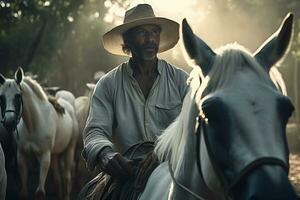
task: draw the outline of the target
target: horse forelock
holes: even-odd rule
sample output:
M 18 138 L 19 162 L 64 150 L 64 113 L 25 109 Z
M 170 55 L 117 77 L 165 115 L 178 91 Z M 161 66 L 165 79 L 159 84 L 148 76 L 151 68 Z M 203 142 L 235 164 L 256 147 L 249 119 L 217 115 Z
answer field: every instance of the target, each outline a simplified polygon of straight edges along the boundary
M 32 78 L 25 76 L 27 77 L 24 77 L 22 82 L 21 83 L 21 87 L 23 88 L 27 86 L 31 89 L 38 98 L 42 100 L 47 100 L 47 96 L 43 89 L 42 88 L 37 81 L 33 80 Z

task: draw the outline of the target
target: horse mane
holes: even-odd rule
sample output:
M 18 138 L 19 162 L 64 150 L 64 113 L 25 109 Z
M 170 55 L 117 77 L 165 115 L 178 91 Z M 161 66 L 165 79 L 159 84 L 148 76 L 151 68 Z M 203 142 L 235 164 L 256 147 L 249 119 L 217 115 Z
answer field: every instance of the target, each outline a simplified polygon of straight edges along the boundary
M 202 72 L 198 66 L 195 66 L 190 75 L 188 82 L 190 89 L 184 100 L 182 111 L 173 123 L 166 129 L 163 132 L 159 137 L 156 144 L 155 151 L 160 161 L 170 160 L 173 169 L 176 174 L 176 169 L 183 161 L 183 154 L 190 128 L 188 127 L 195 125 L 190 121 L 193 120 L 195 124 L 195 118 L 191 118 L 191 109 L 196 110 L 196 116 L 199 115 L 201 108 L 201 103 L 204 92 L 212 92 L 224 86 L 232 79 L 232 75 L 238 70 L 246 67 L 253 70 L 262 79 L 268 81 L 271 79 L 277 88 L 281 90 L 283 94 L 286 94 L 285 84 L 279 71 L 273 66 L 270 71 L 270 78 L 268 75 L 261 65 L 254 59 L 252 54 L 242 46 L 236 43 L 223 46 L 215 51 L 217 54 L 212 68 L 208 75 L 203 78 Z
M 48 99 L 46 94 L 42 88 L 37 81 L 28 76 L 25 76 L 22 81 L 21 85 L 24 89 L 24 85 L 27 85 L 36 95 L 36 96 L 42 100 L 46 100 Z
M 49 95 L 48 97 L 48 101 L 51 103 L 55 110 L 56 110 L 57 114 L 61 115 L 65 114 L 65 108 L 59 103 L 57 98 L 53 96 Z

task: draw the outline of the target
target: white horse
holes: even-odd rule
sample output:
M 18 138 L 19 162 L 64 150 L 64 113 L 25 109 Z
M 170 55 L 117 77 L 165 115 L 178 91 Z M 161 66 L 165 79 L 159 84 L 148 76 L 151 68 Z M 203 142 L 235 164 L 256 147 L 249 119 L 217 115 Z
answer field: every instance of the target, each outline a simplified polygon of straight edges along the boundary
M 34 155 L 37 159 L 40 165 L 39 176 L 39 184 L 35 194 L 37 198 L 45 198 L 45 182 L 50 164 L 50 159 L 54 174 L 55 185 L 64 192 L 63 199 L 69 199 L 71 188 L 71 168 L 74 161 L 74 153 L 78 135 L 77 128 L 77 123 L 74 108 L 70 103 L 62 98 L 51 102 L 61 109 L 61 113 L 57 112 L 40 86 L 37 82 L 29 77 L 24 77 L 22 68 L 20 68 L 15 72 L 16 80 L 6 79 L 2 76 L 0 76 L 1 81 L 8 89 L 4 96 L 15 95 L 15 100 L 10 104 L 15 105 L 15 102 L 21 99 L 22 103 L 21 114 L 22 117 L 18 125 L 18 136 L 17 140 L 18 146 L 17 156 L 22 185 L 21 188 L 21 197 L 24 198 L 28 197 L 27 182 L 29 155 Z M 8 111 L 3 112 L 4 118 L 13 119 L 17 114 L 13 107 Z M 63 172 L 59 172 L 60 161 L 63 161 Z M 61 185 L 61 177 L 63 185 Z M 59 190 L 59 194 L 63 193 Z
M 192 30 L 184 19 L 182 28 L 185 47 L 189 55 L 200 67 L 195 67 L 190 76 L 189 80 L 190 90 L 184 100 L 182 110 L 178 118 L 164 132 L 159 139 L 155 150 L 161 161 L 168 160 L 170 167 L 170 171 L 166 162 L 162 163 L 150 176 L 145 188 L 139 199 L 144 200 L 170 199 L 174 200 L 195 199 L 219 200 L 223 199 L 244 200 L 273 200 L 278 199 L 295 200 L 296 196 L 288 179 L 289 156 L 285 133 L 286 124 L 293 110 L 293 106 L 289 98 L 280 92 L 275 85 L 283 81 L 278 77 L 274 77 L 276 82 L 272 81 L 269 74 L 270 69 L 284 56 L 289 45 L 292 32 L 293 17 L 290 13 L 285 19 L 278 31 L 272 36 L 253 55 L 237 44 L 224 46 L 215 52 L 198 37 L 193 34 Z
M 79 131 L 80 135 L 81 135 L 85 126 L 88 115 L 90 103 L 90 97 L 92 92 L 93 92 L 95 85 L 96 84 L 88 83 L 86 85 L 88 88 L 88 92 L 85 93 L 88 93 L 84 96 L 80 96 L 75 99 L 75 111 L 78 121 Z M 82 140 L 82 135 L 81 138 Z
M 79 175 L 75 177 L 75 187 L 77 187 L 79 191 L 94 175 L 94 173 L 89 172 L 86 167 L 86 164 L 84 160 L 81 155 L 81 153 L 83 149 L 83 140 L 82 136 L 83 130 L 85 126 L 88 115 L 90 103 L 90 97 L 93 90 L 95 86 L 95 84 L 89 83 L 86 84 L 88 91 L 85 96 L 80 96 L 76 98 L 74 103 L 75 109 L 76 117 L 78 121 L 78 128 L 79 136 L 75 155 L 77 160 L 75 173 Z

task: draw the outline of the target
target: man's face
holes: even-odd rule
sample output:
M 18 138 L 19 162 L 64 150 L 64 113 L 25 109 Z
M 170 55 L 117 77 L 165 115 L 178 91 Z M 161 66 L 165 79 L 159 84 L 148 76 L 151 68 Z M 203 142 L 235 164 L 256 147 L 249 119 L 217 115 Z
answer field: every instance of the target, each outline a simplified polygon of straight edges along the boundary
M 133 54 L 139 58 L 145 60 L 151 60 L 155 59 L 158 52 L 160 39 L 160 35 L 161 29 L 159 26 L 155 25 L 142 25 L 136 27 L 131 30 L 131 38 L 132 36 L 130 47 L 132 54 Z

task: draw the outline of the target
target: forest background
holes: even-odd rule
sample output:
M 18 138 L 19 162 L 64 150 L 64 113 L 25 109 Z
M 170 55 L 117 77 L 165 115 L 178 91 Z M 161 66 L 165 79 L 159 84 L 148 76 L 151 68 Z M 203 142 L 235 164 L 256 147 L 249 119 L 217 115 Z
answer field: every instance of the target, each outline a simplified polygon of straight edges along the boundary
M 300 0 L 172 0 L 62 0 L 0 0 L 0 72 L 9 78 L 20 65 L 26 72 L 37 76 L 37 80 L 45 86 L 58 86 L 63 89 L 69 90 L 77 96 L 81 95 L 85 92 L 87 82 L 94 82 L 94 73 L 100 70 L 106 72 L 110 70 L 128 58 L 109 54 L 103 48 L 101 40 L 103 34 L 115 26 L 122 23 L 125 10 L 139 3 L 148 3 L 152 5 L 157 16 L 162 16 L 170 18 L 180 23 L 186 17 L 197 35 L 201 36 L 209 45 L 215 48 L 228 43 L 238 42 L 253 52 L 278 28 L 285 15 L 289 12 L 293 12 L 295 16 L 294 36 L 289 54 L 279 69 L 282 73 L 287 85 L 288 93 L 296 105 L 300 105 L 298 92 L 300 67 Z M 193 68 L 188 66 L 182 51 L 182 42 L 180 41 L 174 49 L 158 55 L 188 72 Z

